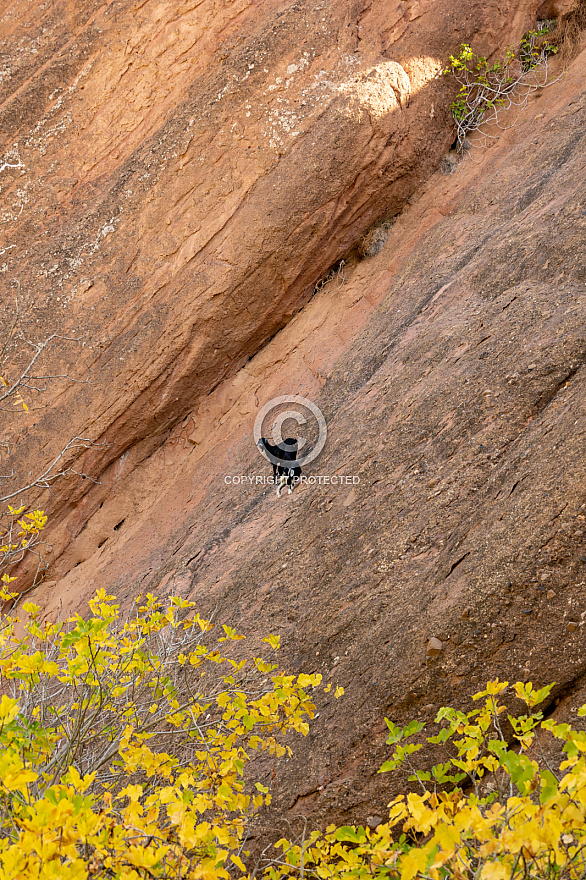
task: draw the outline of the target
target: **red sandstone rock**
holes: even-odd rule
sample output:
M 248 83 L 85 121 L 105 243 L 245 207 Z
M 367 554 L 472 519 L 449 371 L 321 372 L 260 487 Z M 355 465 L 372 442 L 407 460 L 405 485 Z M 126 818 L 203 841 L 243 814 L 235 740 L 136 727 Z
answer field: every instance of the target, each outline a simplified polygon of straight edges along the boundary
M 35 8 L 11 6 L 2 18 L 6 67 L 1 86 L 4 163 L 2 191 L 5 206 L 4 301 L 11 308 L 16 280 L 30 309 L 30 333 L 58 331 L 83 338 L 83 349 L 64 353 L 59 367 L 76 360 L 76 378 L 91 378 L 91 385 L 59 388 L 59 409 L 37 415 L 37 429 L 21 442 L 17 472 L 58 452 L 71 435 L 89 436 L 99 444 L 77 468 L 103 483 L 127 474 L 163 442 L 169 431 L 226 377 L 233 376 L 308 300 L 318 279 L 355 244 L 372 221 L 395 213 L 438 163 L 452 136 L 447 107 L 452 87 L 440 74 L 448 54 L 461 39 L 473 39 L 486 54 L 521 32 L 534 10 L 534 3 L 489 4 L 466 0 L 455 10 L 450 0 L 433 3 L 358 2 L 350 6 L 331 0 L 319 4 L 239 0 L 224 4 L 137 3 L 127 0 L 114 4 L 78 3 L 73 13 L 55 1 Z M 88 481 L 55 487 L 51 502 L 53 520 L 68 518 L 62 538 L 53 535 L 54 554 L 59 555 L 103 500 L 101 491 Z

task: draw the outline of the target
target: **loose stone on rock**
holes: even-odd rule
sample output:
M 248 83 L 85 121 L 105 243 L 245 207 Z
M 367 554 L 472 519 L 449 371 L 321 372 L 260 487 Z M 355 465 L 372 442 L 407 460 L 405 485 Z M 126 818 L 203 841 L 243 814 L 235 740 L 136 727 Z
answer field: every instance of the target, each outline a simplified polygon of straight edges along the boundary
M 443 644 L 438 638 L 432 637 L 428 642 L 426 651 L 427 657 L 431 659 L 439 656 L 443 649 Z

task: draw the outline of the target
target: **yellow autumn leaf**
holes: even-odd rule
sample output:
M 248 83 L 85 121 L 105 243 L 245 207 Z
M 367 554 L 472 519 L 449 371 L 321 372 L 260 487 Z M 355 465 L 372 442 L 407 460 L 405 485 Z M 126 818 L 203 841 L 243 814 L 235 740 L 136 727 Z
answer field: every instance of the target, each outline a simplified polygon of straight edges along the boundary
M 232 854 L 230 858 L 233 863 L 234 864 L 244 873 L 246 874 L 246 868 L 243 862 L 238 855 L 234 854 Z
M 160 862 L 168 852 L 169 848 L 165 846 L 155 848 L 151 846 L 147 847 L 129 846 L 127 853 L 127 857 L 129 862 L 136 867 L 149 869 Z
M 480 874 L 481 880 L 508 880 L 511 873 L 510 867 L 502 863 L 495 861 L 489 861 L 484 864 Z
M 321 682 L 322 678 L 322 674 L 303 674 L 303 673 L 298 676 L 297 681 L 298 685 L 303 688 L 308 687 L 317 687 Z
M 17 700 L 8 696 L 4 693 L 0 699 L 0 721 L 7 723 L 11 722 L 18 714 L 19 709 L 19 705 Z
M 117 796 L 118 799 L 122 799 L 127 796 L 131 802 L 137 802 L 143 793 L 143 789 L 142 785 L 129 785 L 121 790 Z
M 428 856 L 427 852 L 423 849 L 414 849 L 402 856 L 400 863 L 400 876 L 401 880 L 411 880 L 419 874 L 424 872 L 427 864 Z

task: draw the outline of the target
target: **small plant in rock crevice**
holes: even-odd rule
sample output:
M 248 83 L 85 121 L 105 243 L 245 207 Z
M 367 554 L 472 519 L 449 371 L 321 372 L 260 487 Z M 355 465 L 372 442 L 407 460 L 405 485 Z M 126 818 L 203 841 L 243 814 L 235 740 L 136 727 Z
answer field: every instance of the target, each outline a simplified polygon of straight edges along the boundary
M 370 228 L 360 241 L 358 247 L 359 256 L 363 258 L 375 256 L 381 252 L 388 238 L 391 229 L 395 221 L 395 218 L 388 218 L 381 221 Z
M 459 93 L 450 106 L 456 129 L 457 152 L 462 155 L 466 137 L 471 133 L 490 123 L 498 122 L 499 112 L 513 107 L 524 108 L 531 93 L 556 82 L 559 78 L 549 78 L 548 59 L 557 52 L 557 46 L 547 36 L 553 27 L 553 22 L 546 21 L 540 23 L 537 29 L 525 33 L 517 50 L 509 47 L 506 51 L 504 60 L 491 63 L 484 57 L 476 55 L 468 44 L 463 44 L 457 55 L 449 55 L 449 65 L 443 74 L 453 76 L 460 85 Z
M 556 44 L 565 63 L 571 61 L 578 53 L 582 44 L 582 37 L 583 33 L 586 29 L 586 0 L 576 0 L 572 9 L 561 17 L 556 27 Z
M 319 280 L 314 284 L 314 295 L 321 291 L 334 281 L 338 290 L 346 282 L 345 273 L 346 261 L 341 259 Z

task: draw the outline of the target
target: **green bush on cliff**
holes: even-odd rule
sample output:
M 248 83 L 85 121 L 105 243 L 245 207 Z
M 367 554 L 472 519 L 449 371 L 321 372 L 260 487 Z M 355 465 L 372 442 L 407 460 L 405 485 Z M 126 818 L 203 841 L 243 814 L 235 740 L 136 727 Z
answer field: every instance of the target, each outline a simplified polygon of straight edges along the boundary
M 463 44 L 457 55 L 449 55 L 449 64 L 444 73 L 453 76 L 460 85 L 460 89 L 450 108 L 456 127 L 458 152 L 462 153 L 466 136 L 484 125 L 497 122 L 499 110 L 513 107 L 524 108 L 530 93 L 553 83 L 548 74 L 548 57 L 557 52 L 557 46 L 546 38 L 552 22 L 543 22 L 540 27 L 525 34 L 517 50 L 508 48 L 502 61 L 489 62 L 485 57 L 476 55 L 468 44 Z

